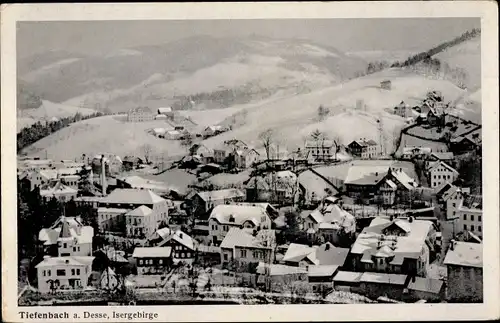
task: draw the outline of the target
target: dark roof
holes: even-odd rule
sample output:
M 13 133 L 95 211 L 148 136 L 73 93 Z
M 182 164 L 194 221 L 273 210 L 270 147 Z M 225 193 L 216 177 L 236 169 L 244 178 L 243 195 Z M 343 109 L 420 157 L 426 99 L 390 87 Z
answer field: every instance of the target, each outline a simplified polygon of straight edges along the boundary
M 470 209 L 477 209 L 482 210 L 482 196 L 478 195 L 467 195 L 464 199 L 462 205 L 462 207 Z

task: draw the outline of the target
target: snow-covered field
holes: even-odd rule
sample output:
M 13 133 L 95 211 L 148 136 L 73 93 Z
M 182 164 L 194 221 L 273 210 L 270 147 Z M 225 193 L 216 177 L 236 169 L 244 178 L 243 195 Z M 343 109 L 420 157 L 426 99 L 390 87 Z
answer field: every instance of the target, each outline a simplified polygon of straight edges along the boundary
M 334 86 L 322 88 L 310 93 L 279 97 L 259 103 L 238 106 L 237 114 L 246 109 L 244 123 L 230 131 L 208 139 L 203 142 L 209 147 L 218 147 L 225 140 L 236 138 L 260 149 L 262 145 L 258 138 L 260 133 L 271 128 L 275 134 L 273 141 L 280 144 L 280 150 L 292 151 L 303 146 L 304 141 L 309 134 L 316 129 L 324 131 L 328 136 L 338 138 L 343 145 L 362 137 L 379 141 L 380 136 L 378 120 L 382 120 L 384 143 L 388 154 L 392 151 L 394 137 L 404 124 L 404 119 L 384 111 L 392 108 L 403 100 L 416 101 L 423 99 L 428 91 L 437 90 L 442 92 L 446 101 L 452 101 L 468 93 L 445 80 L 429 79 L 419 75 L 397 69 L 391 69 Z M 84 153 L 90 153 L 98 151 L 112 151 L 118 154 L 140 154 L 141 147 L 145 144 L 151 145 L 154 151 L 159 153 L 164 152 L 170 155 L 184 154 L 186 150 L 178 142 L 159 139 L 147 134 L 145 130 L 166 125 L 164 121 L 157 121 L 131 124 L 118 121 L 111 117 L 105 117 L 75 124 L 37 142 L 33 148 L 47 149 L 48 154 L 63 158 L 75 158 Z M 195 120 L 209 124 L 215 123 L 229 114 L 222 110 L 218 111 L 191 111 L 186 113 Z M 321 105 L 330 109 L 330 114 L 323 120 L 318 120 L 318 107 Z M 380 81 L 390 79 L 392 84 L 392 90 L 383 90 L 379 88 Z M 363 108 L 356 111 L 356 102 L 363 99 Z M 74 146 L 75 139 L 80 143 Z
M 65 104 L 54 103 L 46 100 L 42 100 L 42 105 L 37 109 L 22 110 L 18 111 L 17 122 L 17 131 L 19 132 L 22 128 L 30 126 L 38 121 L 49 121 L 53 118 L 73 117 L 77 112 L 83 116 L 92 114 L 96 112 L 95 110 L 87 108 L 82 108 L 77 106 L 73 106 Z

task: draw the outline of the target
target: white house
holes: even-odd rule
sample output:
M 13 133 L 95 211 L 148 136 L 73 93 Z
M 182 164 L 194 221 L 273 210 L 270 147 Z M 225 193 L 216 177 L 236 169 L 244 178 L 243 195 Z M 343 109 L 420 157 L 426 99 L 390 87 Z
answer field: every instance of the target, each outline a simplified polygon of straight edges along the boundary
M 276 243 L 275 230 L 260 230 L 244 229 L 233 227 L 227 233 L 220 246 L 221 252 L 221 262 L 224 268 L 232 261 L 236 260 L 238 262 L 236 270 L 244 272 L 249 271 L 248 264 L 258 264 L 259 262 L 272 263 L 274 262 L 274 250 Z
M 56 257 L 44 256 L 44 260 L 35 266 L 37 270 L 38 284 L 38 289 L 40 293 L 48 293 L 54 290 L 70 288 L 71 289 L 83 289 L 87 288 L 90 276 L 92 272 L 92 264 L 94 257 L 88 256 L 74 256 Z
M 482 217 L 483 213 L 482 208 L 482 196 L 466 195 L 463 199 L 458 207 L 457 213 L 458 217 L 459 226 L 459 230 L 468 231 L 472 233 L 482 239 L 483 235 L 483 221 Z
M 137 208 L 126 213 L 125 212 L 126 233 L 127 237 L 132 238 L 140 238 L 147 237 L 154 233 L 158 228 L 159 222 L 165 219 L 159 219 L 157 213 L 153 213 L 152 209 L 144 205 L 142 205 Z
M 174 114 L 174 113 L 171 107 L 160 107 L 162 108 L 158 108 L 157 111 L 158 115 L 163 115 L 169 118 L 172 118 Z
M 306 141 L 305 145 L 305 149 L 314 160 L 318 161 L 322 161 L 329 160 L 333 159 L 335 154 L 336 146 L 333 140 L 317 139 L 319 140 L 312 140 Z
M 231 228 L 247 228 L 252 229 L 256 228 L 267 229 L 271 229 L 271 219 L 265 208 L 261 205 L 252 206 L 250 205 L 217 205 L 212 211 L 208 220 L 209 228 L 209 235 L 214 245 L 219 245 Z
M 92 242 L 94 234 L 94 229 L 90 226 L 84 226 L 80 218 L 62 216 L 49 228 L 45 228 L 40 231 L 38 239 L 40 244 L 43 246 L 44 252 L 49 255 L 62 257 L 65 256 L 92 256 Z
M 452 183 L 458 178 L 459 174 L 457 170 L 442 161 L 438 161 L 430 163 L 427 170 L 431 187 L 431 188 L 435 188 L 447 182 Z
M 259 161 L 260 155 L 255 149 L 244 147 L 243 149 L 235 150 L 234 154 L 236 166 L 237 168 L 244 169 L 251 167 L 252 165 L 258 161 Z
M 458 219 L 458 208 L 462 203 L 465 195 L 470 193 L 470 188 L 462 188 L 454 185 L 450 183 L 446 183 L 441 185 L 436 194 L 437 195 L 442 208 L 446 213 L 446 220 Z
M 157 221 L 161 221 L 168 222 L 168 216 L 169 204 L 167 200 L 159 196 L 150 190 L 144 189 L 116 189 L 99 201 L 98 216 L 98 222 L 100 230 L 127 233 L 126 224 L 126 214 L 130 211 L 135 210 L 142 206 L 149 208 L 152 212 L 150 216 Z M 130 218 L 135 217 L 131 214 Z M 144 228 L 141 223 L 140 227 Z M 145 210 L 143 207 L 141 212 Z M 151 233 L 150 234 L 154 233 L 154 229 Z
M 139 122 L 152 121 L 154 118 L 153 112 L 147 107 L 137 107 L 129 110 L 127 116 L 127 121 L 132 122 Z
M 223 126 L 217 125 L 212 125 L 214 126 L 209 126 L 204 129 L 202 133 L 203 137 L 207 138 L 208 137 L 214 136 L 221 133 L 226 131 L 226 130 Z

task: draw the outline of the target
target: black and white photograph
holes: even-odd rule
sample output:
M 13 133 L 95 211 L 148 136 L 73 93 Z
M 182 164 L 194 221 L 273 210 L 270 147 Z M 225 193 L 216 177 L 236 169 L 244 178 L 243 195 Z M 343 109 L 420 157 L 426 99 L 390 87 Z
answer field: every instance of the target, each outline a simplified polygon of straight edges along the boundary
M 10 271 L 17 271 L 17 319 L 64 319 L 64 313 L 31 314 L 28 308 L 92 308 L 77 318 L 103 320 L 154 320 L 154 312 L 170 305 L 244 305 L 391 304 L 484 304 L 485 292 L 483 245 L 492 208 L 483 214 L 486 176 L 483 159 L 483 131 L 485 87 L 481 73 L 484 36 L 480 17 L 326 17 L 294 19 L 128 19 L 15 21 L 15 38 L 15 104 L 7 108 L 16 116 L 15 164 L 17 185 L 7 184 L 16 192 L 17 206 L 9 221 L 18 225 Z M 123 306 L 135 313 L 106 312 L 106 308 Z

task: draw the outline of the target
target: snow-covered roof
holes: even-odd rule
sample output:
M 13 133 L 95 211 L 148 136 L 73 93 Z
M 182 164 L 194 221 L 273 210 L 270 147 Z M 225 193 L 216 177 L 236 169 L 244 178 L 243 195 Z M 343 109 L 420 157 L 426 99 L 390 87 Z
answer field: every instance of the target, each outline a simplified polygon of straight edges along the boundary
M 224 224 L 234 224 L 241 225 L 248 221 L 252 222 L 255 226 L 259 226 L 263 222 L 269 219 L 266 209 L 259 205 L 255 206 L 245 205 L 230 205 L 217 205 L 212 211 L 210 215 L 209 219 L 216 219 L 219 223 Z
M 275 243 L 275 230 L 259 230 L 254 237 L 252 230 L 236 228 L 231 228 L 226 235 L 223 240 L 220 246 L 221 248 L 232 249 L 236 247 L 253 248 L 259 248 L 270 249 Z
M 91 265 L 95 257 L 89 256 L 66 256 L 64 257 L 48 257 L 35 266 L 36 268 L 45 267 L 50 267 L 63 265 L 76 266 L 86 266 Z
M 372 220 L 369 226 L 364 229 L 359 235 L 352 247 L 351 253 L 356 254 L 361 254 L 369 259 L 379 251 L 382 247 L 387 246 L 392 249 L 394 255 L 393 264 L 402 264 L 404 258 L 409 258 L 414 259 L 418 258 L 429 234 L 434 224 L 430 221 L 424 220 L 414 220 L 410 221 L 405 219 L 396 219 L 392 221 L 389 218 L 377 217 Z M 389 228 L 401 231 L 403 235 L 395 236 L 385 234 Z
M 155 204 L 166 200 L 156 194 L 150 190 L 134 189 L 115 189 L 107 196 L 102 199 L 100 203 L 121 204 L 140 204 L 144 205 L 151 204 Z
M 197 195 L 203 200 L 207 202 L 210 201 L 216 201 L 234 198 L 237 197 L 244 197 L 247 195 L 242 190 L 236 189 L 224 189 L 222 190 L 208 191 L 202 192 L 198 192 Z
M 136 247 L 134 250 L 132 257 L 137 258 L 167 258 L 171 256 L 171 247 Z
M 135 209 L 126 213 L 127 216 L 130 216 L 143 217 L 151 215 L 153 212 L 149 207 L 142 205 Z

